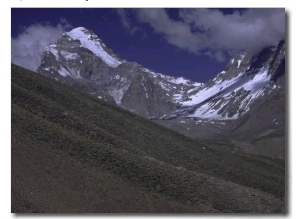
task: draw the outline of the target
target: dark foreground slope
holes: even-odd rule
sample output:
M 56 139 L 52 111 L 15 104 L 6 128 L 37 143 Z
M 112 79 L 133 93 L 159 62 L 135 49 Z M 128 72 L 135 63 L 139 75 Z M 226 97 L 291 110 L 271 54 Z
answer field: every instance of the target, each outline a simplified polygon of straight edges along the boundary
M 88 95 L 79 92 L 62 84 L 12 64 L 11 84 L 12 88 L 12 146 L 12 186 L 12 212 L 168 212 L 285 212 L 285 170 L 284 161 L 239 153 L 217 147 L 208 143 L 199 143 L 133 114 Z

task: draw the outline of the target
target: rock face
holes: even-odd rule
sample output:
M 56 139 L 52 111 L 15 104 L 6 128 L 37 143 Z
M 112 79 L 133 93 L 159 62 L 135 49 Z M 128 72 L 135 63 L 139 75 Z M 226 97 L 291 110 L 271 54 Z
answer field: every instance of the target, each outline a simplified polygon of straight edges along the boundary
M 147 118 L 158 118 L 177 109 L 180 105 L 176 100 L 176 96 L 202 84 L 200 83 L 195 83 L 183 78 L 176 78 L 153 72 L 136 63 L 131 62 L 121 59 L 109 49 L 105 45 L 94 33 L 84 28 L 80 27 L 62 35 L 55 44 L 46 48 L 43 55 L 41 64 L 38 69 L 38 72 L 45 75 L 68 84 L 78 89 L 96 96 L 100 98 L 116 104 Z
M 225 138 L 240 141 L 253 141 L 257 145 L 265 144 L 265 136 L 272 136 L 276 138 L 280 135 L 280 144 L 284 144 L 284 139 L 285 111 L 285 39 L 277 44 L 263 49 L 255 54 L 246 53 L 237 55 L 230 60 L 225 69 L 205 84 L 193 82 L 182 77 L 177 78 L 154 72 L 136 63 L 122 59 L 105 45 L 92 31 L 79 27 L 62 35 L 55 44 L 48 47 L 44 50 L 41 64 L 38 69 L 39 73 L 53 78 L 99 98 L 118 105 L 126 109 L 194 138 L 208 139 Z
M 257 54 L 247 54 L 239 55 L 231 59 L 225 69 L 214 78 L 200 88 L 196 88 L 190 92 L 188 97 L 181 98 L 182 107 L 161 120 L 157 120 L 157 122 L 174 130 L 196 139 L 217 140 L 225 140 L 235 147 L 249 152 L 267 156 L 277 157 L 281 158 L 285 157 L 285 107 L 286 103 L 285 98 L 285 41 L 283 40 L 276 45 L 265 48 Z
M 285 42 L 281 41 L 276 45 L 271 47 L 265 48 L 257 54 L 247 54 L 239 55 L 231 59 L 225 70 L 218 74 L 218 75 L 203 86 L 192 90 L 187 97 L 183 97 L 179 99 L 183 107 L 166 118 L 181 117 L 191 117 L 207 119 L 230 120 L 239 118 L 250 110 L 251 105 L 260 99 L 274 92 L 281 92 L 285 87 Z
M 285 44 L 284 40 L 273 46 L 264 49 L 257 54 L 246 54 L 238 55 L 230 60 L 225 70 L 220 73 L 206 84 L 196 83 L 183 78 L 175 78 L 151 71 L 138 64 L 121 59 L 109 49 L 105 45 L 93 32 L 80 27 L 64 34 L 57 40 L 56 44 L 50 46 L 45 49 L 40 67 L 38 68 L 38 72 L 54 78 L 86 92 L 125 108 L 147 118 L 166 119 L 177 117 L 192 117 L 196 118 L 226 120 L 236 119 L 248 112 L 252 103 L 264 96 L 284 88 L 285 80 Z

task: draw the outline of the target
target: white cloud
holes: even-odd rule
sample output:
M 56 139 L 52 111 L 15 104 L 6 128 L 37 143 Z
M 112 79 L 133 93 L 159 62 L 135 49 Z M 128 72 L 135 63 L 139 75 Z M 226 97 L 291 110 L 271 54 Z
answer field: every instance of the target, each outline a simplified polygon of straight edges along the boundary
M 284 9 L 249 9 L 241 13 L 237 10 L 232 14 L 223 14 L 220 10 L 214 9 L 193 9 L 191 10 L 181 10 L 180 15 L 181 17 L 187 25 L 194 25 L 194 28 L 202 31 L 195 33 L 199 38 L 206 39 L 199 49 L 205 48 L 205 47 L 213 49 L 238 50 L 246 50 L 255 51 L 265 46 L 271 45 L 277 42 L 285 36 L 285 13 Z
M 264 9 L 260 8 L 243 10 L 242 12 L 237 10 L 233 13 L 229 14 L 225 14 L 221 11 L 217 9 L 179 9 L 179 14 L 180 20 L 172 20 L 165 9 L 135 9 L 137 20 L 140 22 L 149 24 L 157 34 L 161 34 L 168 43 L 193 53 L 209 55 L 219 61 L 225 61 L 224 52 L 241 51 L 241 50 L 254 52 L 266 46 L 271 45 L 277 42 L 281 39 L 285 37 L 285 9 Z
M 171 44 L 183 49 L 187 49 L 189 51 L 193 52 L 197 52 L 197 48 L 199 43 L 199 40 L 196 35 L 193 34 L 188 24 L 170 19 L 168 15 L 164 9 L 137 9 L 136 11 L 137 17 L 140 22 L 149 23 L 154 30 L 154 31 L 158 33 L 163 34 L 164 38 Z
M 131 27 L 131 25 L 127 15 L 126 14 L 127 11 L 126 10 L 121 8 L 117 8 L 116 11 L 120 17 L 121 19 L 122 24 L 125 29 L 130 29 Z
M 35 24 L 24 28 L 23 32 L 16 38 L 12 38 L 11 43 L 11 61 L 16 64 L 31 70 L 36 71 L 41 61 L 41 56 L 45 47 L 55 43 L 59 36 L 61 36 L 67 29 L 71 28 L 71 25 L 67 23 L 65 19 L 61 19 L 61 23 L 54 27 L 47 24 Z
M 225 52 L 219 51 L 206 51 L 208 52 L 204 52 L 203 54 L 208 56 L 219 62 L 224 62 L 226 61 L 226 57 L 224 53 Z
M 144 31 L 137 26 L 133 26 L 133 25 L 130 19 L 129 18 L 129 10 L 126 10 L 121 8 L 117 8 L 116 11 L 118 15 L 119 15 L 121 19 L 122 25 L 131 35 L 133 35 L 137 33 L 139 31 L 143 33 L 143 35 L 145 35 Z

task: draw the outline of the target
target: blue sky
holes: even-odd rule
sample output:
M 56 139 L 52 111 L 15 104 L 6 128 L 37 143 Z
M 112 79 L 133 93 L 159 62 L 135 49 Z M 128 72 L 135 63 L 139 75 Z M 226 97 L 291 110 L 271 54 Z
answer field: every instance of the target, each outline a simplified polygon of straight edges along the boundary
M 23 66 L 34 70 L 40 61 L 40 56 L 45 46 L 52 45 L 62 33 L 76 27 L 82 26 L 95 32 L 105 43 L 112 50 L 126 60 L 136 62 L 154 71 L 173 76 L 182 76 L 194 81 L 205 82 L 224 69 L 231 56 L 243 52 L 256 52 L 265 46 L 274 44 L 285 36 L 285 9 L 240 9 L 236 8 L 216 9 L 191 8 L 167 9 L 157 8 L 153 9 L 145 8 L 136 9 L 108 8 L 74 8 L 70 9 L 64 8 L 11 8 L 12 61 Z

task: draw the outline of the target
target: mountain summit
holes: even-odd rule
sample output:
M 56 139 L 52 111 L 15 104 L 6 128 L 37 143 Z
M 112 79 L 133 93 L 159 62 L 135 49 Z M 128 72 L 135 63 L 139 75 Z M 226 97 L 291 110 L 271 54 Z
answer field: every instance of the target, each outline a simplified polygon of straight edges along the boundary
M 41 64 L 38 69 L 39 73 L 55 79 L 90 94 L 131 111 L 146 118 L 152 119 L 156 122 L 194 138 L 220 138 L 244 140 L 249 141 L 255 139 L 263 132 L 273 130 L 284 127 L 285 123 L 285 39 L 274 45 L 265 48 L 256 54 L 245 53 L 234 56 L 228 63 L 225 69 L 205 84 L 191 81 L 182 77 L 176 78 L 152 71 L 135 62 L 130 62 L 121 58 L 105 45 L 103 41 L 93 32 L 82 27 L 78 27 L 62 35 L 55 44 L 47 47 L 44 51 Z
M 96 36 L 93 32 L 80 27 L 62 35 L 55 44 L 48 47 L 44 51 L 41 64 L 38 69 L 38 72 L 66 83 L 76 88 L 97 96 L 101 99 L 107 100 L 147 118 L 159 118 L 177 109 L 180 105 L 176 98 L 191 89 L 201 86 L 203 84 L 193 82 L 182 77 L 177 78 L 156 73 L 134 62 L 128 62 L 118 57 L 113 51 L 106 47 L 102 40 Z
M 78 27 L 62 35 L 55 44 L 46 48 L 38 72 L 53 77 L 79 89 L 119 105 L 138 114 L 148 118 L 161 118 L 168 119 L 179 116 L 221 120 L 236 119 L 248 112 L 252 103 L 257 99 L 271 92 L 284 86 L 284 79 L 285 45 L 284 40 L 273 46 L 263 49 L 259 54 L 242 54 L 232 58 L 224 71 L 220 72 L 215 78 L 205 84 L 193 82 L 184 78 L 177 78 L 154 72 L 136 63 L 123 60 L 105 45 L 101 39 L 91 31 L 82 27 Z
M 181 97 L 177 99 L 181 102 L 183 108 L 173 113 L 173 116 L 197 117 L 198 118 L 224 120 L 233 119 L 237 119 L 249 111 L 252 104 L 271 93 L 284 89 L 285 81 L 285 41 L 283 40 L 273 46 L 265 48 L 257 54 L 248 54 L 238 55 L 230 60 L 225 70 L 219 73 L 218 75 L 203 86 L 190 91 L 188 97 Z

